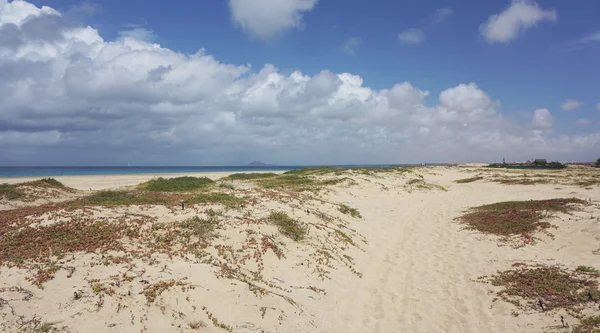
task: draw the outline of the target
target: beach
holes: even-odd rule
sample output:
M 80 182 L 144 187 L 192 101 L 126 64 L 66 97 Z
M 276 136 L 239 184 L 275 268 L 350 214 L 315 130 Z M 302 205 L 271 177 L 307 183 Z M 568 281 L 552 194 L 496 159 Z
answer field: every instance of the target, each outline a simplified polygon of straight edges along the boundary
M 552 267 L 587 281 L 591 289 L 599 275 L 592 270 L 600 267 L 600 169 L 573 167 L 562 170 L 514 170 L 490 169 L 474 165 L 367 170 L 317 168 L 286 173 L 246 173 L 242 176 L 220 173 L 78 176 L 53 177 L 65 187 L 34 182 L 37 178 L 0 178 L 0 183 L 19 184 L 20 198 L 0 200 L 0 235 L 5 253 L 0 256 L 0 331 L 35 331 L 45 327 L 51 332 L 464 332 L 570 332 L 584 317 L 600 315 L 594 288 L 589 290 L 589 299 L 563 305 L 543 296 L 530 300 L 501 293 L 504 286 L 486 282 L 500 272 L 533 267 Z M 537 229 L 514 233 L 505 237 L 465 227 L 466 216 L 473 207 L 517 200 L 526 205 L 533 200 L 559 208 L 539 212 L 524 207 L 512 211 L 541 219 Z M 206 184 L 190 191 L 153 191 L 153 178 L 208 177 Z M 578 273 L 578 267 L 589 267 L 591 272 Z M 87 240 L 72 241 L 69 237 L 91 237 Z

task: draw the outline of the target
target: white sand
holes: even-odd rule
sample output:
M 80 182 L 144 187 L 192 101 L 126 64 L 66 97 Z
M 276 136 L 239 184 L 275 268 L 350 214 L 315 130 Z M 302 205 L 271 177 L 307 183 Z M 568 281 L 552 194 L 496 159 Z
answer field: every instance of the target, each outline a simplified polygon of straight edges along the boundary
M 359 219 L 340 214 L 333 205 L 312 200 L 296 201 L 298 207 L 278 201 L 263 201 L 250 209 L 255 216 L 265 216 L 274 209 L 283 210 L 306 222 L 320 223 L 314 214 L 307 215 L 302 209 L 320 210 L 343 219 L 358 248 L 350 246 L 344 252 L 353 258 L 355 270 L 363 274 L 361 278 L 339 263 L 332 265 L 330 279 L 321 280 L 317 275 L 311 258 L 318 239 L 324 240 L 325 234 L 313 228 L 305 242 L 296 243 L 278 235 L 277 240 L 285 243 L 285 259 L 280 260 L 270 251 L 264 256 L 264 277 L 286 290 L 270 289 L 292 298 L 296 305 L 274 295 L 255 296 L 243 282 L 216 278 L 212 267 L 194 260 L 170 259 L 159 255 L 153 265 L 135 259 L 136 267 L 126 274 L 141 276 L 129 284 L 118 287 L 116 296 L 97 297 L 90 292 L 87 280 L 96 279 L 106 282 L 127 272 L 127 265 L 89 266 L 91 262 L 102 262 L 98 254 L 68 256 L 64 265 L 78 267 L 72 278 L 66 278 L 67 272 L 63 270 L 41 290 L 24 280 L 31 273 L 16 269 L 0 268 L 0 288 L 20 286 L 32 291 L 33 297 L 28 301 L 22 301 L 23 293 L 4 291 L 0 298 L 9 299 L 16 315 L 11 315 L 6 305 L 0 311 L 6 323 L 14 322 L 19 314 L 29 319 L 34 315 L 72 332 L 220 332 L 201 309 L 204 305 L 222 322 L 232 326 L 234 332 L 513 332 L 570 331 L 559 327 L 561 313 L 571 324 L 577 321 L 563 311 L 545 313 L 529 312 L 514 316 L 515 306 L 501 301 L 494 302 L 496 287 L 473 281 L 480 276 L 508 269 L 515 262 L 559 264 L 572 269 L 579 265 L 600 266 L 599 257 L 591 252 L 600 248 L 600 192 L 597 185 L 590 191 L 581 187 L 560 185 L 510 186 L 481 181 L 456 185 L 455 180 L 476 175 L 471 169 L 438 167 L 423 169 L 419 172 L 429 182 L 445 186 L 449 191 L 417 190 L 406 185 L 411 176 L 395 177 L 386 175 L 381 177 L 353 176 L 358 183 L 353 186 L 336 186 L 335 191 L 322 195 L 325 202 L 344 203 L 359 210 L 363 217 Z M 551 221 L 559 228 L 551 230 L 555 239 L 542 235 L 538 244 L 517 249 L 497 246 L 496 238 L 465 230 L 453 220 L 469 207 L 502 201 L 558 198 L 563 197 L 591 198 L 594 204 L 581 212 L 556 217 Z M 69 186 L 81 189 L 98 189 L 133 185 L 160 175 L 122 175 L 118 176 L 91 176 L 55 177 Z M 191 290 L 172 289 L 164 292 L 154 303 L 147 303 L 141 292 L 144 287 L 142 278 L 152 283 L 160 280 L 181 279 L 197 287 Z M 276 235 L 277 229 L 269 225 L 249 225 L 223 229 L 218 242 L 238 246 L 243 242 L 245 228 Z M 205 212 L 205 206 L 183 212 L 173 209 L 157 207 L 150 209 L 160 222 L 181 220 Z M 148 210 L 131 207 L 95 211 L 102 216 L 137 213 Z M 73 300 L 73 291 L 84 290 L 83 299 Z M 192 322 L 202 322 L 205 326 L 195 330 L 189 327 Z M 202 176 L 217 178 L 224 174 L 203 172 Z M 323 289 L 326 294 L 304 289 L 310 286 Z M 232 220 L 241 213 L 229 212 L 225 216 Z M 7 329 L 19 328 L 16 324 L 6 324 Z M 10 179 L 12 183 L 25 179 Z

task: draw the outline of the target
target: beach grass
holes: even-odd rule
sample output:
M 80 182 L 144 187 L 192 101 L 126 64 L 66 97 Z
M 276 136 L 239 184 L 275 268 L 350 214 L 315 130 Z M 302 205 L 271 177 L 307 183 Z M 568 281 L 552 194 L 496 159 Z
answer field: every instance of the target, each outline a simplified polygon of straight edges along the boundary
M 294 219 L 289 216 L 284 212 L 279 211 L 271 212 L 271 213 L 268 219 L 270 223 L 276 225 L 281 233 L 295 241 L 300 241 L 304 239 L 308 232 L 307 227 L 302 225 L 298 220 Z
M 548 222 L 541 221 L 551 213 L 557 212 L 566 213 L 577 209 L 576 204 L 583 205 L 585 201 L 574 198 L 563 198 L 560 199 L 501 202 L 472 208 L 467 214 L 459 217 L 459 221 L 465 224 L 467 229 L 474 230 L 487 234 L 491 234 L 499 236 L 517 236 L 527 244 L 533 242 L 533 234 L 537 231 L 549 228 L 553 226 Z
M 22 190 L 18 189 L 15 185 L 4 183 L 6 184 L 0 184 L 0 199 L 4 198 L 8 200 L 16 200 L 24 196 L 25 194 Z
M 299 192 L 319 190 L 321 188 L 326 186 L 340 184 L 351 178 L 337 178 L 321 180 L 313 177 L 299 175 L 297 174 L 284 174 L 279 176 L 261 180 L 259 184 L 264 188 L 269 189 L 287 190 Z
M 593 267 L 581 265 L 576 268 L 577 273 L 578 272 L 587 273 L 591 273 L 595 274 L 600 273 L 600 271 L 597 269 Z
M 356 218 L 362 218 L 362 217 L 359 211 L 355 208 L 353 208 L 344 204 L 341 204 L 338 208 L 339 211 L 344 214 L 349 215 Z
M 308 167 L 296 170 L 291 170 L 284 173 L 284 175 L 312 176 L 319 175 L 327 175 L 331 174 L 336 175 L 341 175 L 348 170 L 347 169 L 338 167 L 323 166 L 319 167 Z
M 72 204 L 77 206 L 88 205 L 117 206 L 124 205 L 167 205 L 168 203 L 167 199 L 159 196 L 150 196 L 140 192 L 134 192 L 119 190 L 102 190 L 80 199 Z
M 222 178 L 219 180 L 253 180 L 269 178 L 275 177 L 278 175 L 274 173 L 236 173 Z
M 227 207 L 231 208 L 239 206 L 244 203 L 243 199 L 230 194 L 222 193 L 202 193 L 189 198 L 184 202 L 193 204 L 200 203 L 222 204 Z
M 199 189 L 204 188 L 214 183 L 214 181 L 206 177 L 192 177 L 186 176 L 184 177 L 168 178 L 168 179 L 160 177 L 160 178 L 150 180 L 142 185 L 145 190 L 155 192 L 182 192 L 191 191 Z

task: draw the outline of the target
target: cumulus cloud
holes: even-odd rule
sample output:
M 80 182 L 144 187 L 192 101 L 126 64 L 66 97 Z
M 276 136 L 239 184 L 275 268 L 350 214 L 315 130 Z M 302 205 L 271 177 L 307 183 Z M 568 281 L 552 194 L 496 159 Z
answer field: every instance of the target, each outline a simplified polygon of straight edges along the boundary
M 432 24 L 440 24 L 444 22 L 448 19 L 453 15 L 453 10 L 450 8 L 438 8 L 431 19 Z
M 508 43 L 516 39 L 527 30 L 535 26 L 539 23 L 545 21 L 553 22 L 557 20 L 557 14 L 555 10 L 551 9 L 546 10 L 542 8 L 533 0 L 513 0 L 511 4 L 501 13 L 490 16 L 487 21 L 480 26 L 480 32 L 488 42 L 493 43 L 499 42 L 502 43 Z
M 600 133 L 573 136 L 551 132 L 552 116 L 548 110 L 535 110 L 533 124 L 519 124 L 504 115 L 499 103 L 474 83 L 460 84 L 442 91 L 436 100 L 428 98 L 430 92 L 405 81 L 384 89 L 369 88 L 358 74 L 334 73 L 325 69 L 311 76 L 298 70 L 290 73 L 268 64 L 260 68 L 221 62 L 203 49 L 190 55 L 174 51 L 135 35 L 111 41 L 104 39 L 94 28 L 70 24 L 59 12 L 47 7 L 39 8 L 23 1 L 13 1 L 0 7 L 0 165 L 55 164 L 106 165 L 131 163 L 137 165 L 234 165 L 256 160 L 280 164 L 411 163 L 438 161 L 492 160 L 501 156 L 525 159 L 534 152 L 552 158 L 589 159 L 600 144 Z
M 263 40 L 268 40 L 289 29 L 302 27 L 303 15 L 314 8 L 318 0 L 229 0 L 229 6 L 232 18 L 243 30 Z
M 344 52 L 345 52 L 351 55 L 355 55 L 356 53 L 357 48 L 361 45 L 363 41 L 361 37 L 350 37 L 344 42 L 343 47 Z
M 552 127 L 553 125 L 553 117 L 551 113 L 548 109 L 538 109 L 533 112 L 533 123 L 532 123 L 534 128 L 543 129 L 548 129 Z
M 581 107 L 582 105 L 583 104 L 579 101 L 575 100 L 566 100 L 561 106 L 562 110 L 567 111 L 573 111 Z
M 414 28 L 410 28 L 405 30 L 400 33 L 398 37 L 400 42 L 403 44 L 416 45 L 421 43 L 426 39 L 425 34 L 422 30 Z

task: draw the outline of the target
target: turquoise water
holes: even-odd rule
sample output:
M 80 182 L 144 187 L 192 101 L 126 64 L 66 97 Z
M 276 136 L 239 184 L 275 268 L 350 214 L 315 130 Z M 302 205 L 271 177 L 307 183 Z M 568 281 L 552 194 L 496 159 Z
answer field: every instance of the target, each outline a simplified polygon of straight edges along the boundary
M 226 172 L 271 171 L 281 171 L 301 169 L 307 166 L 270 166 L 260 167 L 238 166 L 190 167 L 183 166 L 181 167 L 0 167 L 0 178 L 13 177 L 40 177 L 61 176 L 84 175 L 103 175 L 126 174 L 150 174 L 173 173 L 212 172 Z M 406 165 L 341 165 L 338 167 L 343 167 L 350 168 L 354 167 L 379 168 L 397 166 L 408 166 Z

